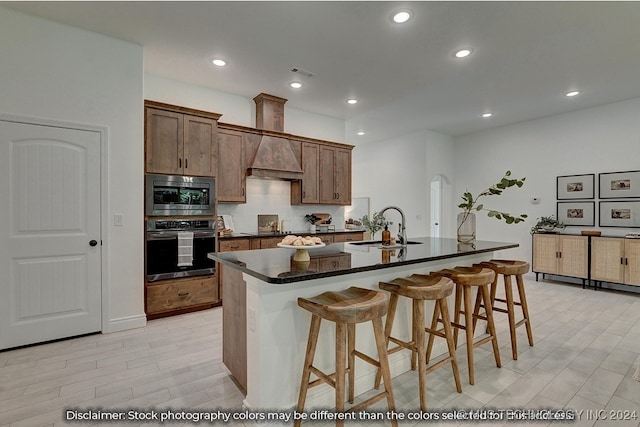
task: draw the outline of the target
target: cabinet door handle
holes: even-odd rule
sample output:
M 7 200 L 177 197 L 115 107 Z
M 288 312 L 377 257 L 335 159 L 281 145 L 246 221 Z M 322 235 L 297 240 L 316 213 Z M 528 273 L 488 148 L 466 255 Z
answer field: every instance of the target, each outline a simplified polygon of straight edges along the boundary
M 245 196 L 245 190 L 244 186 L 241 190 L 241 195 L 244 196 Z
M 189 295 L 189 292 L 179 292 L 178 295 L 180 297 L 185 297 Z
M 182 166 L 182 160 L 183 159 L 179 158 L 178 166 L 181 170 Z
M 188 168 L 188 159 L 185 159 L 185 169 Z
M 625 258 L 625 265 L 628 265 L 628 258 Z
M 625 258 L 621 257 L 620 262 L 623 266 L 625 264 L 624 259 Z
M 562 258 L 562 252 L 560 252 L 562 251 L 558 252 L 558 258 Z

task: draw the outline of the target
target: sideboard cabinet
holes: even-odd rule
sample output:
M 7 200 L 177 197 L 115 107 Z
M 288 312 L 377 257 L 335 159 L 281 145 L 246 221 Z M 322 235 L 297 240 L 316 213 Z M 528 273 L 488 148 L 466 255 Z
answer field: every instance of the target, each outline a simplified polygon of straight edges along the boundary
M 591 244 L 591 279 L 600 282 L 607 282 L 631 285 L 640 286 L 640 239 L 629 239 L 618 237 L 592 237 Z
M 589 276 L 589 236 L 568 235 L 537 233 L 533 235 L 533 264 L 532 271 L 536 273 L 536 281 L 539 273 L 573 277 L 583 279 L 583 283 Z

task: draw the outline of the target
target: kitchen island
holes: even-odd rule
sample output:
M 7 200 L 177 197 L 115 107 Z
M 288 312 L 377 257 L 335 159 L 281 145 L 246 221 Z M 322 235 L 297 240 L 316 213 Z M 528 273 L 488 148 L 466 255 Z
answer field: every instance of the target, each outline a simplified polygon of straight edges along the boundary
M 458 265 L 468 265 L 502 256 L 498 251 L 518 247 L 514 243 L 478 241 L 473 245 L 460 245 L 455 239 L 437 238 L 410 238 L 409 245 L 389 250 L 367 242 L 339 243 L 309 250 L 310 261 L 301 263 L 292 259 L 296 250 L 283 248 L 208 254 L 210 258 L 224 265 L 223 290 L 223 360 L 240 386 L 246 391 L 245 407 L 251 410 L 286 410 L 294 408 L 297 400 L 310 320 L 310 314 L 297 306 L 297 297 L 309 297 L 331 290 L 342 290 L 352 286 L 378 290 L 378 282 L 419 273 L 424 273 Z M 322 324 L 314 365 L 327 372 L 333 372 L 334 361 L 335 329 L 328 321 Z M 409 338 L 411 317 L 411 302 L 401 299 L 397 310 L 393 336 Z M 334 406 L 333 388 L 321 386 L 309 390 L 306 408 Z M 356 363 L 356 395 L 373 388 L 375 368 L 365 363 Z M 367 354 L 377 355 L 370 324 L 358 324 L 356 348 Z M 393 378 L 410 369 L 410 352 L 398 352 L 389 357 Z M 445 354 L 446 344 L 436 339 L 433 355 Z M 427 312 L 429 317 L 433 306 L 427 302 Z

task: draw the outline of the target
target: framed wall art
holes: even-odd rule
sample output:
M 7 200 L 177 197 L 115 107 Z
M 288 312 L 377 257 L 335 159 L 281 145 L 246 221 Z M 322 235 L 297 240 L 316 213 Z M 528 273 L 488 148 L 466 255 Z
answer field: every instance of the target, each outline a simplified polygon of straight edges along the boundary
M 595 174 L 582 174 L 584 175 L 579 175 L 557 176 L 557 200 L 583 199 L 594 199 L 595 195 L 594 187 L 595 185 Z
M 556 218 L 567 226 L 595 226 L 595 202 L 585 201 L 587 202 L 557 202 L 557 213 Z
M 603 199 L 618 198 L 640 198 L 640 171 L 628 171 L 624 172 L 599 173 L 599 198 Z
M 640 201 L 599 201 L 599 227 L 615 227 L 636 228 L 640 227 Z

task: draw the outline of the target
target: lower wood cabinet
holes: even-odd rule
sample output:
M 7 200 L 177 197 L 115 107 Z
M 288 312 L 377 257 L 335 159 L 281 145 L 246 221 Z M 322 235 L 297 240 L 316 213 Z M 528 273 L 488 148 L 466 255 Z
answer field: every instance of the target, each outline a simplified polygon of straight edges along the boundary
M 533 236 L 533 264 L 532 271 L 536 273 L 536 278 L 538 273 L 543 273 L 587 279 L 589 275 L 589 236 L 583 236 L 535 233 Z
M 344 243 L 354 241 L 360 241 L 364 240 L 364 233 L 362 232 L 350 232 L 348 233 L 338 233 L 334 235 L 334 242 L 337 243 Z
M 591 242 L 591 280 L 640 286 L 640 239 L 630 239 L 610 237 L 592 237 Z
M 152 318 L 161 317 L 181 312 L 192 311 L 200 309 L 210 308 L 219 302 L 218 283 L 217 275 L 211 275 L 207 276 L 200 276 L 192 278 L 185 278 L 148 283 L 145 285 L 146 301 L 146 313 L 148 318 Z

